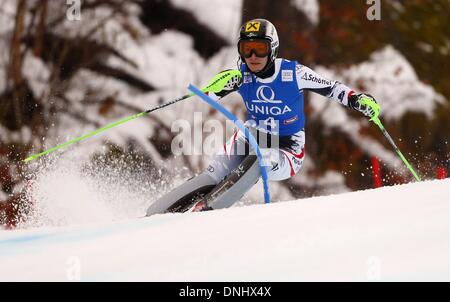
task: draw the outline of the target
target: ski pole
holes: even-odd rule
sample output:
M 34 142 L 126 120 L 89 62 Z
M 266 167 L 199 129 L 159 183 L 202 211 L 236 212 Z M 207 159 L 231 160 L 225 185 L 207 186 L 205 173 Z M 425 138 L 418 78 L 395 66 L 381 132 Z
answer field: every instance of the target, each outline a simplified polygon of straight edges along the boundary
M 383 134 L 394 149 L 400 158 L 410 171 L 417 181 L 421 181 L 421 179 L 415 171 L 411 165 L 404 156 L 400 150 L 397 146 L 394 141 L 385 128 L 376 114 L 375 116 L 370 119 L 370 121 L 372 121 L 379 127 Z
M 156 107 L 151 109 L 134 115 L 112 123 L 105 126 L 97 129 L 89 133 L 58 145 L 54 147 L 40 153 L 34 154 L 26 158 L 23 162 L 28 162 L 30 161 L 51 153 L 61 148 L 63 148 L 91 137 L 107 130 L 138 118 L 156 110 L 160 109 L 180 101 L 185 99 L 191 96 L 191 94 L 187 94 L 179 98 L 167 103 L 162 104 Z
M 157 110 L 168 106 L 188 98 L 194 95 L 194 93 L 189 93 L 172 101 L 165 103 L 153 108 L 134 115 L 112 123 L 91 132 L 82 136 L 78 137 L 49 149 L 40 153 L 34 154 L 26 158 L 23 162 L 28 162 L 38 158 L 45 155 L 49 154 L 57 150 L 71 145 L 84 140 L 112 128 L 125 123 L 136 119 Z M 202 89 L 202 92 L 219 92 L 226 88 L 230 89 L 230 85 L 234 87 L 238 83 L 240 78 L 242 77 L 240 71 L 236 70 L 226 70 L 216 75 L 205 88 Z

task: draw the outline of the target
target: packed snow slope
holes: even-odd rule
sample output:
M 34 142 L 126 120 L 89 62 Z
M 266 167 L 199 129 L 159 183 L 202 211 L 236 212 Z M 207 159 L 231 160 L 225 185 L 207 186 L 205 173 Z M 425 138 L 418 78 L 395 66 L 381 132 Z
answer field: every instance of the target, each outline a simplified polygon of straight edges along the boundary
M 432 181 L 295 201 L 233 208 L 201 213 L 169 214 L 110 223 L 93 224 L 77 226 L 9 231 L 0 231 L 0 281 L 12 280 L 105 281 L 314 281 L 387 281 L 450 280 L 450 179 L 439 181 Z

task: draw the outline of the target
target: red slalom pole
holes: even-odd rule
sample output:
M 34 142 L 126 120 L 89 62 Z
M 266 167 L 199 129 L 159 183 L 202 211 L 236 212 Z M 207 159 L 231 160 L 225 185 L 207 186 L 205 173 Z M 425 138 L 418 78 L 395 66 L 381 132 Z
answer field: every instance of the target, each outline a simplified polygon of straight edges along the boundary
M 445 168 L 441 166 L 442 167 L 438 167 L 437 170 L 436 174 L 436 178 L 440 180 L 443 179 L 447 178 L 447 172 Z
M 382 187 L 381 171 L 380 166 L 379 160 L 374 156 L 372 156 L 371 158 L 372 166 L 374 187 L 378 188 Z

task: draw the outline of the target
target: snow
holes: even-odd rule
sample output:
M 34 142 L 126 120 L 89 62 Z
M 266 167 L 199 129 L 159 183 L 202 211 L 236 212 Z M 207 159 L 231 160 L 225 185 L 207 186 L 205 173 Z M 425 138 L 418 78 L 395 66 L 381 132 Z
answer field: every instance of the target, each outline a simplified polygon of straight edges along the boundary
M 138 38 L 147 37 L 149 33 L 146 28 L 142 26 L 138 20 L 140 9 L 138 5 L 130 2 L 121 4 L 122 9 L 120 12 L 112 10 L 110 6 L 99 6 L 94 9 L 88 9 L 81 7 L 81 21 L 71 21 L 66 17 L 59 22 L 57 27 L 53 28 L 53 32 L 64 37 L 72 38 L 79 37 L 87 37 L 93 40 L 110 45 L 116 49 L 120 49 L 126 46 L 133 39 L 130 28 Z M 50 20 L 55 19 L 60 19 L 61 13 L 66 11 L 67 5 L 63 2 L 53 1 L 49 3 Z
M 113 95 L 115 99 L 143 111 L 158 105 L 160 100 L 167 102 L 177 98 L 187 93 L 187 83 L 193 83 L 199 86 L 205 85 L 216 72 L 235 65 L 236 51 L 234 47 L 226 47 L 208 61 L 201 58 L 193 48 L 192 38 L 185 34 L 175 31 L 169 30 L 140 42 L 130 40 L 126 48 L 120 49 L 127 58 L 132 58 L 138 67 L 136 68 L 114 57 L 108 60 L 109 65 L 123 69 L 154 86 L 156 90 L 149 93 L 139 93 L 134 89 L 119 81 L 85 70 L 79 71 L 69 85 L 66 95 L 71 101 L 73 107 L 72 111 L 80 112 L 85 117 L 100 124 L 105 125 L 131 115 L 129 111 L 116 109 L 105 118 L 98 115 L 97 104 L 91 105 L 84 103 L 85 95 L 92 91 L 96 91 L 96 98 L 101 99 Z M 102 139 L 91 138 L 87 144 L 99 147 L 106 141 L 112 142 L 120 146 L 126 146 L 130 138 L 140 143 L 141 147 L 154 159 L 156 164 L 168 166 L 167 162 L 160 161 L 160 156 L 153 145 L 148 139 L 160 128 L 160 122 L 170 129 L 175 121 L 186 121 L 192 124 L 194 120 L 193 112 L 203 112 L 203 119 L 206 120 L 206 112 L 210 109 L 194 97 L 158 111 L 144 118 L 129 123 L 125 126 L 118 127 L 101 135 Z M 52 138 L 45 143 L 49 147 L 95 129 L 92 125 L 80 127 L 79 123 L 68 116 L 62 116 L 59 127 L 52 134 Z M 206 159 L 189 157 L 189 162 L 196 167 L 199 160 L 202 164 Z
M 48 94 L 48 91 L 50 88 L 48 84 L 50 77 L 51 72 L 42 60 L 36 57 L 29 51 L 25 54 L 22 70 L 24 77 L 27 78 L 31 88 L 36 97 L 39 98 L 44 94 Z
M 368 127 L 368 120 L 357 120 L 350 118 L 350 110 L 335 102 L 330 101 L 319 95 L 315 94 L 311 94 L 311 100 L 310 104 L 314 111 L 312 117 L 318 116 L 323 122 L 325 126 L 324 132 L 327 129 L 336 128 L 346 133 L 353 143 L 369 154 L 374 155 L 387 164 L 391 169 L 401 169 L 405 170 L 398 156 L 392 151 L 387 149 L 378 141 L 369 137 L 362 135 L 360 131 L 363 127 Z M 322 71 L 322 74 L 326 76 L 326 72 Z M 370 126 L 375 127 L 375 124 Z
M 380 103 L 382 110 L 382 117 L 387 120 L 397 120 L 404 116 L 406 112 L 415 112 L 424 113 L 428 118 L 432 118 L 435 108 L 438 103 L 444 103 L 445 98 L 434 90 L 433 87 L 420 81 L 412 65 L 407 61 L 405 57 L 392 46 L 385 46 L 387 47 L 373 53 L 368 61 L 348 68 L 343 74 L 345 78 L 356 84 L 356 81 L 363 82 L 367 88 L 367 92 L 373 94 Z
M 0 4 L 0 49 L 5 50 L 9 50 L 9 42 L 12 36 L 11 32 L 15 26 L 13 21 L 15 17 L 16 6 L 15 2 L 11 1 L 2 1 Z M 0 94 L 6 87 L 6 68 L 9 63 L 9 51 L 0 51 Z
M 337 69 L 331 69 L 320 66 L 313 68 L 320 74 L 329 79 L 337 80 L 356 90 L 360 83 L 364 83 L 364 88 L 361 92 L 369 93 L 374 96 L 381 106 L 381 121 L 397 120 L 409 112 L 415 112 L 422 113 L 429 118 L 433 117 L 437 104 L 444 102 L 444 97 L 438 93 L 429 85 L 425 84 L 419 80 L 411 64 L 393 46 L 387 46 L 382 49 L 373 53 L 368 61 L 341 70 Z M 355 119 L 350 116 L 350 110 L 317 94 L 310 94 L 313 112 L 309 118 L 320 118 L 328 129 L 337 128 L 346 133 L 353 143 L 369 154 L 377 157 L 392 169 L 399 169 L 403 172 L 407 171 L 400 160 L 393 151 L 385 148 L 380 142 L 361 134 L 361 129 L 369 126 L 376 127 L 365 119 Z
M 450 204 L 448 198 L 450 191 L 450 179 L 348 193 L 266 205 L 256 205 L 199 213 L 157 215 L 149 218 L 120 220 L 111 222 L 98 222 L 60 227 L 46 227 L 0 232 L 0 281 L 210 281 L 450 281 Z M 96 213 L 85 213 L 92 216 Z
M 397 120 L 403 117 L 407 112 L 415 112 L 422 113 L 431 118 L 437 105 L 444 102 L 445 98 L 433 89 L 433 87 L 420 81 L 412 66 L 401 53 L 390 45 L 375 52 L 370 56 L 369 60 L 342 70 L 333 70 L 320 66 L 314 68 L 317 72 L 331 79 L 338 80 L 350 87 L 358 88 L 358 84 L 363 83 L 364 89 L 362 92 L 368 93 L 374 96 L 380 104 L 381 108 L 381 118 L 388 120 Z M 314 106 L 320 106 L 320 104 L 314 104 Z M 328 114 L 332 116 L 335 112 Z M 330 121 L 336 120 L 334 119 L 327 119 Z M 341 117 L 342 120 L 348 117 Z
M 227 1 L 217 0 L 199 0 L 193 1 L 175 0 L 171 0 L 171 3 L 175 6 L 190 11 L 200 22 L 209 27 L 223 38 L 232 44 L 237 40 L 238 31 L 241 25 L 242 9 L 242 0 L 231 0 Z
M 317 26 L 319 24 L 320 20 L 320 6 L 318 0 L 291 0 L 291 4 L 298 10 L 303 12 L 307 16 L 311 23 Z
M 8 197 L 6 193 L 1 190 L 0 191 L 0 202 L 4 202 Z
M 143 79 L 145 79 L 158 88 L 163 89 L 185 89 L 186 83 L 195 78 L 194 73 L 198 71 L 203 65 L 203 61 L 193 48 L 193 39 L 188 35 L 172 30 L 167 30 L 159 35 L 145 41 L 138 45 L 129 43 L 128 47 L 122 49 L 123 54 L 132 59 L 139 66 L 138 70 L 132 69 L 126 64 L 116 59 L 110 59 L 111 65 L 127 69 Z
M 169 101 L 187 93 L 186 87 L 190 83 L 200 87 L 204 85 L 219 71 L 228 68 L 236 68 L 237 51 L 234 43 L 240 25 L 242 0 L 230 1 L 191 1 L 171 0 L 174 5 L 192 12 L 200 22 L 206 25 L 231 43 L 208 60 L 204 60 L 193 48 L 193 37 L 170 29 L 155 36 L 139 22 L 139 6 L 130 2 L 125 5 L 125 12 L 116 14 L 111 18 L 113 11 L 105 5 L 95 10 L 88 9 L 82 10 L 82 22 L 71 22 L 65 19 L 52 28 L 52 32 L 60 34 L 64 37 L 80 37 L 90 33 L 89 38 L 107 44 L 123 53 L 125 57 L 134 62 L 136 67 L 116 57 L 105 58 L 105 64 L 122 69 L 154 86 L 156 90 L 144 94 L 124 83 L 87 70 L 81 70 L 69 81 L 63 83 L 58 87 L 70 102 L 66 103 L 50 96 L 57 106 L 68 106 L 69 113 L 76 113 L 102 126 L 136 113 L 117 105 L 105 116 L 98 114 L 99 103 L 92 104 L 88 98 L 99 100 L 110 97 L 141 110 L 149 109 L 163 101 Z M 381 98 L 382 108 L 390 108 L 383 111 L 383 118 L 398 118 L 408 110 L 419 111 L 429 115 L 440 98 L 430 87 L 420 82 L 408 62 L 394 49 L 389 47 L 374 54 L 368 61 L 342 72 L 320 68 L 332 79 L 339 79 L 350 85 L 356 85 L 359 79 L 369 80 L 368 91 Z M 54 153 L 63 161 L 70 159 L 80 164 L 87 164 L 94 153 L 106 153 L 106 142 L 117 144 L 128 152 L 130 139 L 140 144 L 136 147 L 144 150 L 159 167 L 173 171 L 172 167 L 187 166 L 181 157 L 163 160 L 150 139 L 163 126 L 171 128 L 172 122 L 179 120 L 194 124 L 194 112 L 203 112 L 203 120 L 216 119 L 224 123 L 223 116 L 208 112 L 210 108 L 195 97 L 140 119 L 120 126 L 84 142 Z M 348 115 L 348 110 L 334 103 L 329 106 L 325 99 L 312 102 L 317 114 L 325 108 L 323 116 L 329 127 L 339 127 L 350 136 L 351 140 L 365 151 L 376 156 L 393 168 L 399 167 L 404 168 L 397 156 L 389 149 L 385 149 L 381 143 L 359 134 L 359 129 L 368 125 L 367 121 L 358 121 Z M 53 115 L 47 138 L 32 138 L 30 129 L 26 127 L 9 135 L 0 125 L 0 139 L 6 142 L 17 140 L 32 144 L 33 148 L 30 153 L 40 152 L 68 140 L 96 129 L 96 125 L 85 123 L 61 111 Z M 51 86 L 46 86 L 51 68 L 35 57 L 28 51 L 25 55 L 24 73 L 36 97 L 47 99 Z M 330 193 L 326 186 L 331 185 L 334 193 L 348 191 L 342 176 L 331 171 L 319 178 L 308 176 L 308 167 L 314 167 L 314 163 L 307 158 L 302 173 L 291 182 L 301 187 L 311 187 L 322 183 L 325 193 Z M 16 4 L 12 1 L 5 1 L 0 4 L 0 49 L 8 49 Z M 62 223 L 83 221 L 83 211 L 90 211 L 89 205 L 77 202 L 92 193 L 88 181 L 86 185 L 78 184 L 80 193 L 85 192 L 72 202 L 73 206 L 60 212 L 69 214 L 77 210 L 75 205 L 80 204 L 78 219 L 63 219 Z M 292 4 L 305 12 L 307 16 L 318 22 L 319 8 L 318 1 L 308 0 L 292 0 Z M 191 175 L 207 167 L 210 156 L 189 156 L 184 159 L 198 171 L 190 171 Z M 232 111 L 242 118 L 245 107 L 236 95 L 234 99 L 228 98 L 221 102 Z M 293 198 L 288 189 L 281 184 L 273 184 L 273 197 L 279 201 Z M 67 4 L 49 1 L 49 19 L 59 18 Z M 4 90 L 5 65 L 8 61 L 8 50 L 0 54 L 0 92 Z M 247 196 L 248 200 L 257 201 L 261 192 L 259 183 Z M 388 85 L 382 84 L 382 78 L 377 78 L 378 74 L 386 73 L 394 81 Z M 52 177 L 69 177 L 73 181 L 85 175 L 65 175 L 61 172 Z M 116 213 L 112 213 L 104 219 L 130 218 Z M 223 141 L 222 132 L 215 133 L 217 140 Z M 49 202 L 57 202 L 59 194 L 54 194 Z M 48 181 L 55 186 L 65 188 L 63 184 Z M 403 70 L 395 78 L 396 66 Z M 121 194 L 113 201 L 119 203 Z M 54 217 L 52 221 L 60 221 L 60 217 Z M 408 100 L 407 104 L 395 99 Z M 40 168 L 34 162 L 31 167 Z M 129 26 L 136 35 L 130 34 Z M 322 97 L 312 94 L 313 99 Z M 68 168 L 64 164 L 61 169 Z
M 2 3 L 0 3 L 0 13 L 2 17 L 1 19 L 0 17 L 0 36 L 4 35 L 11 31 L 14 27 L 14 23 L 10 21 L 14 20 L 16 13 L 16 3 L 11 1 L 2 1 Z
M 321 191 L 321 195 L 325 195 L 341 193 L 347 192 L 351 191 L 345 185 L 345 178 L 342 174 L 335 171 L 327 171 L 324 176 L 323 176 L 317 180 L 315 185 L 322 187 Z

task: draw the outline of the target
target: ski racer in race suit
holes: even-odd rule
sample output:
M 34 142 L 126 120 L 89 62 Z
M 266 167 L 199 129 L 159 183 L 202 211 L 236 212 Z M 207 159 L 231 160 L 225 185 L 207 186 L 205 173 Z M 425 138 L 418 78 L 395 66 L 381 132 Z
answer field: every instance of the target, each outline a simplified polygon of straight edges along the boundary
M 269 180 L 276 181 L 288 179 L 300 171 L 305 157 L 305 118 L 303 110 L 304 102 L 303 91 L 312 91 L 358 111 L 369 117 L 380 114 L 380 107 L 372 96 L 358 93 L 340 82 L 328 80 L 300 63 L 277 57 L 279 46 L 277 31 L 272 23 L 264 19 L 255 19 L 245 23 L 241 28 L 238 43 L 238 51 L 241 59 L 240 70 L 242 74 L 242 81 L 238 89 L 247 110 L 247 122 L 245 123 L 257 140 L 264 158 L 264 164 L 267 168 Z M 237 181 L 229 188 L 207 203 L 199 202 L 194 209 L 198 211 L 224 208 L 228 207 L 240 199 L 260 178 L 258 162 L 245 137 L 241 132 L 237 130 L 212 161 L 207 170 L 159 200 L 148 209 L 147 215 L 175 211 L 173 204 L 179 197 L 200 188 L 204 189 L 205 193 L 216 190 L 219 184 L 236 169 L 242 170 Z M 217 100 L 227 95 L 230 91 L 223 91 L 217 94 L 211 93 L 208 95 Z M 253 154 L 252 159 L 245 169 L 239 166 Z

